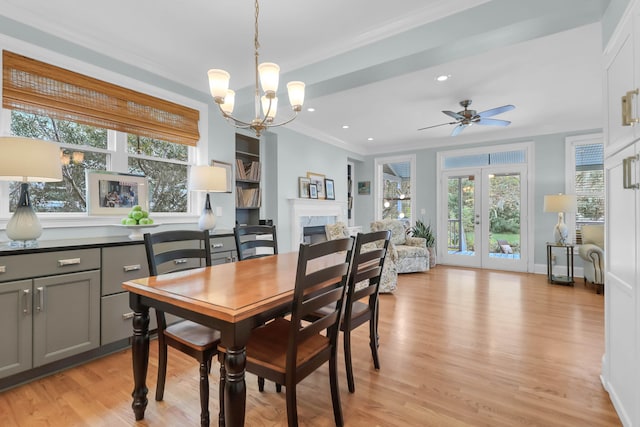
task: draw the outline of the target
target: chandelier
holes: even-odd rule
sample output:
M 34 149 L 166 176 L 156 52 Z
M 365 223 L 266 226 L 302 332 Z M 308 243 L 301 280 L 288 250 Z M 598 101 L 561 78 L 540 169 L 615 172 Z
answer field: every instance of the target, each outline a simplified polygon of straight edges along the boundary
M 277 111 L 278 99 L 276 95 L 279 78 L 279 66 L 274 63 L 265 63 L 259 64 L 258 18 L 259 14 L 259 7 L 258 0 L 255 0 L 255 32 L 254 36 L 255 62 L 255 94 L 254 105 L 255 117 L 250 121 L 244 121 L 232 116 L 235 100 L 235 92 L 229 89 L 230 73 L 220 69 L 212 69 L 208 71 L 210 91 L 224 118 L 236 128 L 251 129 L 255 132 L 256 136 L 260 137 L 261 133 L 269 127 L 281 126 L 293 121 L 301 110 L 304 100 L 305 83 L 298 81 L 291 81 L 287 85 L 289 100 L 294 113 L 292 117 L 280 123 L 274 122 Z M 259 84 L 260 82 L 264 94 L 260 97 Z M 262 115 L 260 115 L 260 107 L 262 107 Z

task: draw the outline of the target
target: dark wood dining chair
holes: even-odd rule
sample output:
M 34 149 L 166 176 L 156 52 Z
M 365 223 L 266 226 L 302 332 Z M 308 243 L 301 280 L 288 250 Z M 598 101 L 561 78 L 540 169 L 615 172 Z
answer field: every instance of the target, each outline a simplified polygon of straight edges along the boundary
M 308 245 L 300 244 L 295 286 L 290 320 L 279 317 L 252 331 L 246 347 L 246 371 L 285 386 L 288 426 L 298 426 L 297 414 L 296 385 L 322 365 L 329 361 L 329 375 L 335 423 L 338 427 L 344 425 L 340 400 L 337 373 L 337 338 L 351 260 L 352 238 L 346 238 Z M 327 305 L 332 305 L 334 309 L 310 322 L 302 321 L 308 315 Z M 220 397 L 220 408 L 224 408 L 224 393 Z M 226 351 L 225 347 L 219 347 L 222 359 Z
M 350 393 L 355 393 L 355 386 L 352 363 L 351 331 L 368 322 L 369 328 L 370 347 L 375 369 L 379 371 L 380 367 L 378 352 L 379 343 L 378 334 L 378 298 L 381 275 L 390 240 L 391 233 L 387 230 L 363 234 L 358 233 L 354 247 L 352 266 L 348 282 L 347 294 L 340 326 L 344 340 L 344 353 L 348 386 Z M 305 319 L 309 320 L 322 316 L 333 309 L 333 307 L 323 307 L 317 313 L 313 313 Z
M 209 388 L 208 375 L 210 371 L 213 357 L 218 353 L 217 347 L 220 341 L 220 332 L 188 320 L 184 320 L 168 325 L 163 311 L 156 310 L 159 351 L 158 374 L 155 399 L 159 401 L 163 400 L 167 365 L 167 351 L 170 346 L 196 359 L 200 364 L 200 386 L 201 426 L 209 426 L 210 417 L 208 408 L 209 394 Z M 165 273 L 185 270 L 202 266 L 211 266 L 211 255 L 209 231 L 177 230 L 144 235 L 144 239 L 150 275 L 155 276 L 161 273 Z
M 238 257 L 240 261 L 248 259 L 271 255 L 278 253 L 276 226 L 260 225 L 246 225 L 242 226 L 238 225 L 234 229 L 234 234 Z M 256 249 L 266 249 L 268 253 L 257 253 Z

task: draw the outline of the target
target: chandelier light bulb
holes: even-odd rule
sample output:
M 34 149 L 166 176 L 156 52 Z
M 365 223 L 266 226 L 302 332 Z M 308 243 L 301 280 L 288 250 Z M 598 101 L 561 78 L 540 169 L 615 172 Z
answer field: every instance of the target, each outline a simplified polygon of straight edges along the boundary
M 223 99 L 223 103 L 220 104 L 220 107 L 225 114 L 229 115 L 233 112 L 234 108 L 235 100 L 235 92 L 232 90 L 227 90 L 225 97 Z
M 224 70 L 218 69 L 210 69 L 208 73 L 210 92 L 216 103 L 221 104 L 223 103 L 228 91 L 230 78 L 230 74 Z
M 292 81 L 286 84 L 287 86 L 290 103 L 294 111 L 298 112 L 301 111 L 304 102 L 305 90 L 305 84 L 300 81 Z
M 267 121 L 272 122 L 275 117 L 277 113 L 278 97 L 268 98 L 266 95 L 261 97 L 263 115 L 267 117 Z
M 279 74 L 280 68 L 277 64 L 273 63 L 263 63 L 258 66 L 258 70 L 260 78 L 261 85 L 264 92 L 267 97 L 274 96 L 277 91 L 279 82 Z

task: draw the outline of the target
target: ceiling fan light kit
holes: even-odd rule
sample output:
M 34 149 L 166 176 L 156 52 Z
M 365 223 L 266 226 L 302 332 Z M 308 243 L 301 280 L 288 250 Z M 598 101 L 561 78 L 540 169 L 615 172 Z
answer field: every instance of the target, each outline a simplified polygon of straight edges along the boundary
M 467 127 L 475 124 L 480 125 L 498 126 L 505 127 L 507 126 L 512 122 L 504 120 L 489 118 L 491 117 L 512 110 L 516 107 L 512 105 L 506 105 L 483 111 L 479 113 L 475 110 L 468 109 L 472 102 L 471 100 L 464 100 L 459 103 L 463 108 L 463 111 L 456 112 L 445 110 L 442 111 L 444 114 L 456 120 L 454 121 L 421 128 L 417 130 L 423 130 L 446 125 L 456 125 L 456 126 L 451 133 L 451 136 L 455 136 L 459 134 Z

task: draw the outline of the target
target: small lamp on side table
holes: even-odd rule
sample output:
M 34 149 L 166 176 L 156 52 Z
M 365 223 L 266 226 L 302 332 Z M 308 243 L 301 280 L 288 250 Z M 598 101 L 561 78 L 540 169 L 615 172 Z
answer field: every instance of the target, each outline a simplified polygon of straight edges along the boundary
M 188 188 L 192 191 L 197 191 L 206 192 L 206 199 L 204 208 L 198 222 L 200 230 L 212 230 L 215 228 L 216 218 L 211 206 L 209 192 L 227 192 L 227 182 L 226 169 L 221 167 L 203 165 L 201 166 L 192 166 L 190 171 Z
M 544 204 L 543 211 L 546 212 L 558 213 L 558 221 L 554 228 L 554 242 L 559 245 L 565 245 L 569 243 L 568 238 L 568 229 L 564 221 L 564 213 L 576 213 L 576 196 L 574 195 L 558 194 L 556 195 L 544 195 Z
M 6 235 L 13 241 L 11 245 L 22 246 L 30 245 L 42 235 L 42 226 L 31 204 L 28 190 L 30 182 L 54 182 L 62 180 L 62 168 L 60 158 L 59 146 L 52 142 L 28 138 L 9 136 L 0 136 L 0 180 L 7 181 L 17 181 L 21 182 L 19 202 L 13 215 L 6 225 Z

